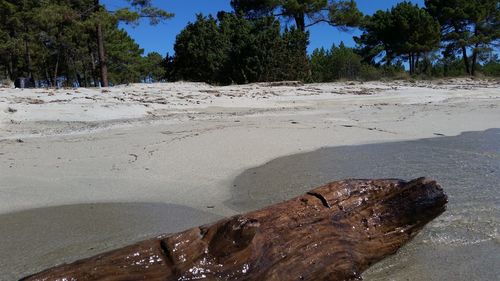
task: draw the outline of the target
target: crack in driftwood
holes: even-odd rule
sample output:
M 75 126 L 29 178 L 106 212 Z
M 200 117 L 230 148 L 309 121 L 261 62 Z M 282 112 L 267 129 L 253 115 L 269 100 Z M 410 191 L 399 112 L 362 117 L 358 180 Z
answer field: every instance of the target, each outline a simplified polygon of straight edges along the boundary
M 327 208 L 331 208 L 330 204 L 328 202 L 324 196 L 318 193 L 314 192 L 307 192 L 307 194 L 317 198 L 322 202 L 323 206 L 325 206 Z

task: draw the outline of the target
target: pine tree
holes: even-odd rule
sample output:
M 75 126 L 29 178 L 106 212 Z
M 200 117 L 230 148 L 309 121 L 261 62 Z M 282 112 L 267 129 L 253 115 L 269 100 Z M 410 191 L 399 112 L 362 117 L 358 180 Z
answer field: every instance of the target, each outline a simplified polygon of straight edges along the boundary
M 385 55 L 385 61 L 388 66 L 397 57 L 406 57 L 408 60 L 411 74 L 415 73 L 420 60 L 425 54 L 437 49 L 440 41 L 440 28 L 439 23 L 432 18 L 425 10 L 408 2 L 403 2 L 398 4 L 390 10 L 377 12 L 372 16 L 366 17 L 362 26 L 363 34 L 359 37 L 354 38 L 360 50 L 360 53 L 364 55 L 367 61 L 373 63 L 375 58 L 379 57 L 381 54 Z
M 115 83 L 138 82 L 146 76 L 144 65 L 143 51 L 126 33 L 117 26 L 119 22 L 135 23 L 142 17 L 148 17 L 153 24 L 169 16 L 166 12 L 153 8 L 148 1 L 130 1 L 130 8 L 111 12 L 106 10 L 99 6 L 99 12 L 95 12 L 95 0 L 0 0 L 0 63 L 0 73 L 12 80 L 21 77 L 31 77 L 41 85 L 52 86 L 66 85 L 95 86 L 100 84 L 104 85 L 103 80 L 99 78 L 103 73 L 107 74 L 109 69 L 109 81 Z M 100 70 L 99 50 L 106 50 L 106 56 L 104 61 L 105 71 Z M 98 48 L 96 37 L 96 26 L 100 26 L 102 35 L 102 48 Z
M 440 22 L 445 46 L 445 55 L 451 56 L 456 52 L 461 52 L 464 65 L 466 72 L 471 75 L 475 75 L 476 66 L 479 55 L 490 50 L 492 45 L 496 43 L 500 40 L 500 8 L 498 0 L 426 0 L 425 3 L 427 9 L 432 16 Z M 469 58 L 468 51 L 472 49 L 472 56 Z
M 165 58 L 162 57 L 162 55 L 156 52 L 152 52 L 147 54 L 147 56 L 143 58 L 142 73 L 142 80 L 147 81 L 157 82 L 162 80 L 166 78 L 166 67 L 164 64 Z
M 361 18 L 361 14 L 357 8 L 356 2 L 352 0 L 342 1 L 314 0 L 231 0 L 231 5 L 236 12 L 243 14 L 250 18 L 259 18 L 265 16 L 280 16 L 294 20 L 297 29 L 304 32 L 306 28 L 321 22 L 327 23 L 333 26 L 344 27 L 350 27 L 357 26 Z
M 272 17 L 268 17 L 251 20 L 229 13 L 219 13 L 217 19 L 211 16 L 205 17 L 199 14 L 195 23 L 190 23 L 177 37 L 174 47 L 176 54 L 173 62 L 173 66 L 177 79 L 223 84 L 242 83 L 248 83 L 260 81 L 293 80 L 308 80 L 308 60 L 305 54 L 308 43 L 308 34 L 295 28 L 287 29 L 282 33 L 280 23 Z
M 206 17 L 198 13 L 195 23 L 189 23 L 181 33 L 177 35 L 175 45 L 174 43 L 175 56 L 174 63 L 176 72 L 175 75 L 180 79 L 200 82 L 201 81 L 212 83 L 218 82 L 218 77 L 227 58 L 227 50 L 229 47 L 228 43 L 219 32 L 216 19 L 211 16 Z
M 353 49 L 345 46 L 342 41 L 338 47 L 334 45 L 327 51 L 322 48 L 314 50 L 311 56 L 311 63 L 313 82 L 329 82 L 341 79 L 356 79 L 360 77 L 362 68 L 362 59 L 359 55 L 355 53 Z
M 122 9 L 116 11 L 117 18 L 129 22 L 135 22 L 140 18 L 145 17 L 150 19 L 150 23 L 153 25 L 157 24 L 163 20 L 170 18 L 174 15 L 172 14 L 152 6 L 152 0 L 127 0 L 131 7 Z M 102 27 L 102 18 L 105 14 L 99 0 L 94 0 L 94 11 L 98 18 L 96 24 L 96 36 L 98 49 L 98 53 L 101 77 L 102 87 L 109 87 L 107 64 L 104 37 Z

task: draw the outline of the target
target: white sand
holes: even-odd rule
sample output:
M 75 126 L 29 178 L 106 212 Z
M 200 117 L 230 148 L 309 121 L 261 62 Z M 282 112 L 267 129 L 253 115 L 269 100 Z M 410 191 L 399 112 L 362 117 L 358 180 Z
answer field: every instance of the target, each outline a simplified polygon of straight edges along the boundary
M 500 83 L 496 81 L 457 79 L 433 82 L 394 82 L 314 84 L 291 86 L 270 86 L 264 83 L 241 86 L 217 87 L 197 83 L 141 84 L 111 88 L 107 93 L 99 89 L 21 90 L 0 88 L 0 214 L 25 209 L 91 202 L 163 202 L 180 204 L 202 210 L 206 210 L 221 215 L 235 214 L 223 203 L 231 197 L 230 190 L 233 179 L 246 168 L 262 164 L 277 157 L 327 146 L 349 145 L 433 137 L 437 134 L 456 135 L 462 132 L 500 128 Z

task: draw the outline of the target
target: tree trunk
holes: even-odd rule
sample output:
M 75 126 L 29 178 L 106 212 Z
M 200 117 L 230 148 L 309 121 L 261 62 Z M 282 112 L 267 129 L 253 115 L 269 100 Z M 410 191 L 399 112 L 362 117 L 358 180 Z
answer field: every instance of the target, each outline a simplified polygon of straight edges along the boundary
M 423 73 L 426 74 L 431 74 L 431 73 L 427 71 L 429 71 L 429 67 L 432 67 L 432 62 L 430 62 L 430 59 L 428 53 L 424 52 L 422 56 L 423 56 L 423 62 L 425 62 L 424 66 L 422 70 Z
M 17 54 L 13 53 L 12 49 L 10 49 L 9 52 L 9 65 L 10 79 L 15 82 L 15 79 L 19 77 L 19 71 L 17 63 Z M 17 33 L 14 27 L 10 26 L 9 34 L 10 38 L 18 38 Z
M 89 52 L 91 64 L 91 76 L 93 81 L 92 82 L 94 83 L 94 87 L 98 87 L 99 81 L 98 83 L 98 78 L 96 72 L 97 72 L 94 54 L 91 47 L 89 45 Z
M 9 52 L 8 68 L 9 78 L 9 79 L 13 81 L 15 80 L 14 73 L 14 68 L 13 64 L 12 53 Z
M 424 225 L 442 213 L 447 202 L 446 196 L 436 182 L 422 178 L 408 182 L 397 180 L 348 180 L 328 184 L 289 201 L 249 213 L 222 220 L 214 224 L 195 228 L 176 234 L 165 235 L 91 258 L 67 265 L 63 265 L 29 277 L 22 280 L 141 280 L 266 280 L 270 281 L 287 280 L 359 280 L 361 273 L 374 263 L 395 252 L 404 244 L 413 238 Z
M 60 57 L 60 53 L 59 51 L 57 55 L 56 64 L 54 70 L 54 75 L 53 77 L 54 85 L 57 89 L 58 85 L 57 80 L 58 75 L 59 61 Z
M 85 69 L 83 72 L 83 87 L 87 88 L 89 84 L 88 81 L 87 71 Z
M 51 80 L 53 80 L 50 77 L 49 72 L 47 67 L 45 67 L 45 77 L 47 84 L 48 87 L 52 87 L 52 85 L 53 85 Z
M 34 78 L 33 75 L 33 70 L 31 57 L 30 53 L 30 49 L 28 40 L 25 40 L 25 49 L 26 55 L 27 67 L 28 77 L 30 78 Z
M 414 73 L 418 73 L 419 59 L 419 53 L 415 53 L 414 66 Z
M 298 13 L 293 16 L 298 30 L 305 32 L 305 15 L 302 13 Z
M 478 54 L 478 50 L 477 50 L 479 45 L 477 42 L 474 47 L 472 58 L 471 67 L 471 75 L 474 76 L 475 76 L 476 72 L 476 66 Z
M 25 56 L 27 68 L 27 74 L 28 78 L 30 78 L 34 80 L 33 72 L 33 68 L 31 56 L 30 51 L 29 38 L 27 34 L 29 34 L 29 27 L 25 25 L 24 26 L 24 33 L 25 33 L 23 37 L 24 41 L 25 52 Z
M 470 75 L 471 74 L 469 60 L 467 54 L 467 50 L 465 46 L 462 46 L 462 53 L 465 66 L 466 72 L 466 73 Z
M 409 60 L 409 70 L 411 76 L 413 73 L 413 54 L 411 52 L 408 54 Z
M 413 74 L 413 55 L 414 54 L 410 53 L 410 74 Z
M 386 54 L 385 58 L 386 62 L 386 65 L 389 66 L 392 64 L 392 55 L 388 50 L 390 49 L 387 47 L 384 48 Z
M 102 27 L 100 23 L 99 22 L 96 29 L 97 33 L 98 54 L 99 60 L 100 70 L 102 87 L 109 87 L 108 76 L 107 63 L 105 53 L 104 45 L 104 41 L 102 31 Z
M 96 35 L 98 50 L 98 54 L 100 70 L 101 78 L 101 86 L 104 87 L 109 87 L 108 76 L 107 63 L 106 59 L 104 43 L 104 39 L 102 30 L 102 26 L 100 22 L 97 23 L 96 31 Z M 99 0 L 95 0 L 95 11 L 98 12 L 100 11 L 100 5 Z
M 86 87 L 86 84 L 84 79 L 82 79 L 82 76 L 77 72 L 75 75 L 78 86 L 79 87 Z

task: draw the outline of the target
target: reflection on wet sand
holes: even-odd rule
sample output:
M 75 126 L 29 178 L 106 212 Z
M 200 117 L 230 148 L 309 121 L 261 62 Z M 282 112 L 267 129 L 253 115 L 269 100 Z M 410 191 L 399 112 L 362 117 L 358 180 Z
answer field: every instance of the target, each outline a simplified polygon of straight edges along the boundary
M 147 203 L 112 203 L 110 204 L 95 204 L 73 205 L 31 210 L 10 214 L 0 215 L 0 248 L 2 252 L 0 256 L 0 280 L 16 280 L 22 277 L 61 263 L 70 262 L 116 248 L 163 233 L 171 233 L 219 219 L 218 216 L 179 205 Z

